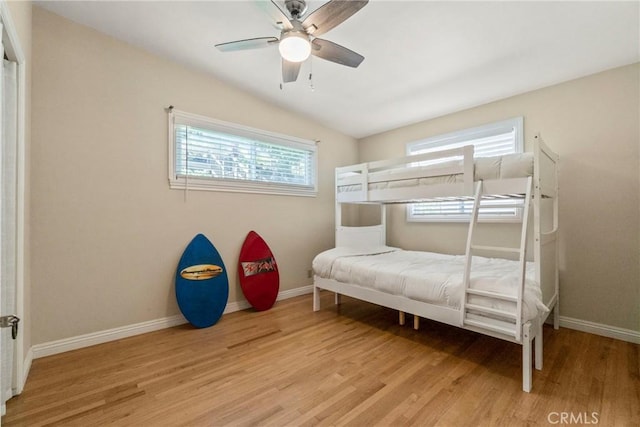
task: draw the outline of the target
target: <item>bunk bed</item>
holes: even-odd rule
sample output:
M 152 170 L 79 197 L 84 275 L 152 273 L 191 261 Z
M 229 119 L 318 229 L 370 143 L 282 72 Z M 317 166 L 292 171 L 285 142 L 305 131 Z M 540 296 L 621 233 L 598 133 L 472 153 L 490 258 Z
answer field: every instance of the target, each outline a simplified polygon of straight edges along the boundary
M 335 292 L 335 303 L 340 305 L 340 296 L 345 295 L 397 310 L 403 325 L 406 313 L 414 314 L 414 326 L 417 330 L 420 317 L 441 322 L 522 345 L 523 391 L 530 392 L 532 385 L 532 364 L 541 371 L 543 363 L 543 324 L 552 312 L 555 329 L 559 326 L 558 225 L 558 202 L 557 155 L 536 134 L 530 152 L 506 156 L 474 159 L 472 146 L 336 168 L 336 247 L 320 254 L 314 260 L 313 310 L 320 310 L 320 290 Z M 434 200 L 459 200 L 472 202 L 465 255 L 448 255 L 403 250 L 386 246 L 386 205 Z M 479 209 L 505 208 L 505 199 L 521 212 L 520 246 L 502 247 L 476 244 Z M 379 225 L 355 227 L 342 225 L 342 204 L 379 204 L 381 221 Z

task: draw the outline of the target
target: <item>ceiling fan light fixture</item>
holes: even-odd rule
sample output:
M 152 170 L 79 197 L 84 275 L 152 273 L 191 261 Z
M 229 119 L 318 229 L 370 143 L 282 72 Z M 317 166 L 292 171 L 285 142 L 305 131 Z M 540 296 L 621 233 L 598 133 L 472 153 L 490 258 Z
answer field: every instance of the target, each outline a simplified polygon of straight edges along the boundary
M 311 50 L 311 46 L 308 35 L 304 33 L 296 31 L 290 31 L 289 33 L 283 34 L 279 43 L 279 50 L 282 57 L 284 59 L 291 62 L 301 62 L 305 60 L 310 56 Z

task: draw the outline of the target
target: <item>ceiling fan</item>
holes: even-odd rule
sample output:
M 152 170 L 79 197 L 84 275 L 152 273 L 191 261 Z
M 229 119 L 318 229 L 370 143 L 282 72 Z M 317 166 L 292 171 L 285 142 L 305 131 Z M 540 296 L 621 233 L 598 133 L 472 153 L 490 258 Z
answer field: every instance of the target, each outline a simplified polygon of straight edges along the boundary
M 280 40 L 276 37 L 261 37 L 216 44 L 216 48 L 223 52 L 261 48 L 278 45 L 282 60 L 282 77 L 284 83 L 296 81 L 302 63 L 311 55 L 343 65 L 355 68 L 364 60 L 363 56 L 340 45 L 324 39 L 317 38 L 343 22 L 367 4 L 369 0 L 333 0 L 329 1 L 306 17 L 307 5 L 304 0 L 288 0 L 284 2 L 291 19 L 282 11 L 274 0 L 258 2 L 275 21 L 277 26 L 281 29 Z

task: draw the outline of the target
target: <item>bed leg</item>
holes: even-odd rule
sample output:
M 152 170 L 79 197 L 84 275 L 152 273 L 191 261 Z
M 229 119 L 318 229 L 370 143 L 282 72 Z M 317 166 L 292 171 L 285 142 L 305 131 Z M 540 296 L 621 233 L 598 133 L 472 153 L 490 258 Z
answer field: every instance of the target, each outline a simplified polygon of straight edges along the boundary
M 415 315 L 414 316 L 414 324 L 413 326 L 414 330 L 418 330 L 419 328 L 420 319 L 419 316 Z
M 404 326 L 406 322 L 405 313 L 406 312 L 400 311 L 399 312 L 399 325 Z
M 530 392 L 532 387 L 532 362 L 531 358 L 532 352 L 531 340 L 526 337 L 523 341 L 522 350 L 522 363 L 523 375 L 522 379 L 523 383 L 523 391 Z
M 340 305 L 341 303 L 341 294 L 340 294 L 336 292 L 335 295 L 335 305 Z
M 543 369 L 543 322 L 539 320 L 536 329 L 537 329 L 536 334 L 534 339 L 535 347 L 535 367 L 538 371 Z
M 528 322 L 522 326 L 522 371 L 522 383 L 523 391 L 530 392 L 532 387 L 532 357 L 533 353 L 532 342 L 535 337 L 535 333 L 532 338 L 532 327 L 531 322 Z M 538 332 L 537 325 L 535 331 Z
M 319 311 L 320 309 L 320 290 L 314 284 L 313 289 L 313 311 Z

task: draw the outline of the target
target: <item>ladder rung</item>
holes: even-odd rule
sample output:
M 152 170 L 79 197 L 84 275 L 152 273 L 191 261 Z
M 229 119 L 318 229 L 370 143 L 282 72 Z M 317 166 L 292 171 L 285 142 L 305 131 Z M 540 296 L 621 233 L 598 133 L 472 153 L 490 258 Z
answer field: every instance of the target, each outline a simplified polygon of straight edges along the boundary
M 502 310 L 481 306 L 475 304 L 471 304 L 467 303 L 465 306 L 466 309 L 483 312 L 490 314 L 507 318 L 514 320 L 516 320 L 516 314 Z
M 467 325 L 489 330 L 511 336 L 515 336 L 515 325 L 513 329 L 500 326 L 475 320 L 469 319 L 465 319 L 464 323 Z
M 475 289 L 466 289 L 466 293 L 480 296 L 504 300 L 506 301 L 517 302 L 517 297 L 515 296 L 508 295 L 495 292 Z
M 494 246 L 493 246 L 471 245 L 471 249 L 474 250 L 474 249 L 481 250 L 492 251 L 503 252 L 516 253 L 520 253 L 520 248 L 513 248 Z

